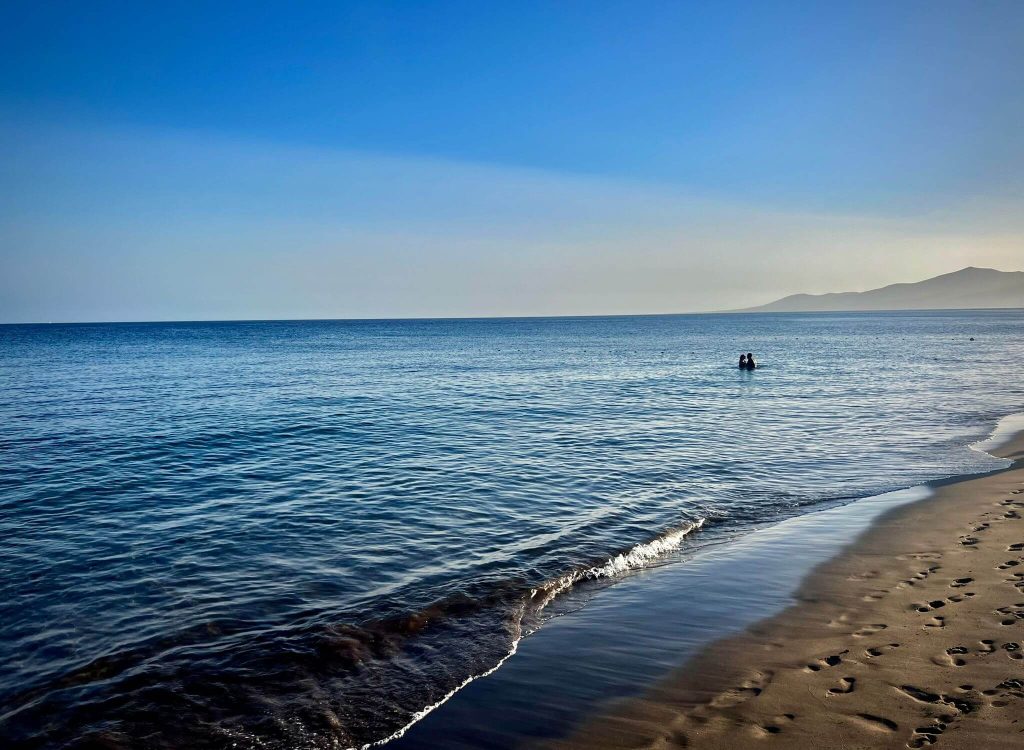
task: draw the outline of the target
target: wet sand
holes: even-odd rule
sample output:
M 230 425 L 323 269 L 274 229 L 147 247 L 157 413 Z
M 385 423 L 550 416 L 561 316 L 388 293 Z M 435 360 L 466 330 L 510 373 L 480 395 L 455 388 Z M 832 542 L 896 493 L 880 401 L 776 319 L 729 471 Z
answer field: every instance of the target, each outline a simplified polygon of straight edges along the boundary
M 1024 436 L 1018 435 L 994 454 L 1016 461 L 1008 470 L 942 484 L 929 499 L 887 512 L 837 557 L 815 569 L 801 585 L 793 606 L 738 635 L 713 644 L 640 699 L 628 700 L 602 717 L 588 722 L 567 740 L 544 744 L 544 748 L 742 748 L 758 745 L 791 748 L 1021 748 L 1024 744 Z

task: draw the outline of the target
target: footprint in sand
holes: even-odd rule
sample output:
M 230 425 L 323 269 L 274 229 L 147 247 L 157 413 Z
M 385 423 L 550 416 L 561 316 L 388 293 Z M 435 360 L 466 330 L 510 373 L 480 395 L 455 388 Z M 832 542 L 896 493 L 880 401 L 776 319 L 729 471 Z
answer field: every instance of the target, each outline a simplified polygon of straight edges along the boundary
M 859 713 L 854 716 L 871 729 L 890 732 L 894 732 L 898 730 L 899 726 L 896 722 L 884 717 L 865 713 Z
M 935 616 L 930 619 L 930 621 L 925 623 L 923 627 L 937 628 L 941 628 L 945 627 L 945 618 L 942 616 Z
M 884 630 L 888 627 L 886 623 L 872 623 L 874 624 L 869 624 L 862 627 L 852 633 L 853 637 L 868 637 Z
M 1020 565 L 1020 559 L 1011 559 L 999 565 L 996 569 L 1001 570 L 1005 570 Z
M 891 643 L 881 646 L 873 647 L 866 649 L 864 653 L 869 658 L 875 658 L 883 655 L 885 652 L 899 647 L 900 643 Z
M 875 589 L 865 594 L 861 599 L 865 601 L 877 601 L 881 600 L 887 596 L 889 592 L 887 589 Z
M 962 646 L 955 646 L 947 648 L 943 656 L 933 658 L 932 662 L 940 666 L 945 666 L 962 667 L 966 665 L 967 661 L 961 657 L 969 653 L 969 648 Z
M 849 613 L 843 613 L 838 617 L 833 619 L 828 622 L 828 627 L 842 627 L 848 625 L 849 619 Z
M 1012 544 L 1007 547 L 1007 551 L 1024 551 L 1024 542 L 1016 543 Z
M 919 582 L 926 580 L 931 574 L 939 570 L 941 566 L 935 566 L 923 571 L 919 571 L 909 578 L 902 580 L 896 587 L 901 589 L 910 586 L 914 586 Z
M 1018 697 L 1024 698 L 1024 680 L 1017 678 L 1012 678 L 1004 681 L 996 686 L 996 688 L 1009 691 L 1009 693 Z
M 998 697 L 998 700 L 992 700 L 990 705 L 997 708 L 1003 708 L 1011 703 L 1006 699 L 1012 697 L 1020 699 L 1024 699 L 1024 680 L 1017 678 L 1008 678 L 991 689 L 981 691 L 982 695 L 991 697 L 993 696 Z
M 830 668 L 842 663 L 842 656 L 850 652 L 847 649 L 837 654 L 831 655 L 817 660 L 817 662 L 806 665 L 805 670 L 813 672 L 817 672 L 826 667 Z
M 1024 659 L 1024 653 L 1022 653 L 1020 644 L 1013 642 L 1003 643 L 1001 647 L 1007 654 L 1010 659 L 1017 660 Z
M 948 724 L 936 718 L 932 724 L 916 728 L 907 743 L 907 746 L 911 748 L 921 748 L 935 743 L 945 730 Z
M 943 600 L 933 600 L 926 602 L 919 602 L 911 605 L 917 612 L 924 613 L 930 612 L 943 607 L 949 604 L 958 603 L 964 600 L 964 595 L 955 595 Z
M 795 715 L 790 713 L 785 713 L 773 718 L 773 723 L 762 725 L 756 725 L 754 730 L 756 734 L 765 735 L 772 735 L 779 734 L 783 731 L 782 726 L 790 723 L 795 720 Z
M 758 673 L 744 681 L 740 686 L 728 689 L 711 700 L 711 705 L 717 708 L 725 708 L 741 704 L 760 695 L 765 687 L 770 683 L 773 676 L 771 672 Z
M 956 697 L 937 693 L 911 685 L 903 685 L 896 689 L 904 695 L 917 702 L 929 704 L 941 704 L 953 710 L 958 714 L 970 714 L 978 707 L 975 703 L 964 697 Z
M 957 588 L 965 586 L 974 581 L 974 579 L 970 577 L 965 577 L 956 579 L 948 585 L 953 588 Z
M 998 608 L 994 611 L 998 614 L 1006 616 L 1001 620 L 1000 624 L 1006 626 L 1013 625 L 1019 620 L 1024 620 L 1024 603 L 1019 603 L 1012 605 Z
M 831 688 L 827 691 L 827 695 L 842 695 L 852 693 L 855 688 L 856 678 L 850 677 L 845 677 L 840 679 L 838 687 Z

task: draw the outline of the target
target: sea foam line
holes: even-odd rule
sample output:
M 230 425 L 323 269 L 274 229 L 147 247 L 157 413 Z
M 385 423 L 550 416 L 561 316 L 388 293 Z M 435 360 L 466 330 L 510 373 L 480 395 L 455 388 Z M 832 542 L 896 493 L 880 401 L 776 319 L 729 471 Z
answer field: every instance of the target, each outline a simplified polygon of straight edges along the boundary
M 583 580 L 593 580 L 616 577 L 631 570 L 640 568 L 659 558 L 679 548 L 684 538 L 690 533 L 703 527 L 707 519 L 702 518 L 684 525 L 648 542 L 638 544 L 626 552 L 610 558 L 603 564 L 570 572 L 541 587 L 531 590 L 531 598 L 536 598 L 539 593 L 544 597 L 534 611 L 539 611 L 560 594 Z
M 492 667 L 478 674 L 470 676 L 436 702 L 425 707 L 413 714 L 409 722 L 398 730 L 387 737 L 365 744 L 358 748 L 354 747 L 348 748 L 348 750 L 363 750 L 384 745 L 405 735 L 410 728 L 449 700 L 458 692 L 475 680 L 486 677 L 498 670 L 504 663 L 516 653 L 523 636 L 520 632 L 513 641 L 509 652 Z
M 533 603 L 532 610 L 536 615 L 556 597 L 580 581 L 615 577 L 630 570 L 637 569 L 662 556 L 678 549 L 687 535 L 703 527 L 706 519 L 700 518 L 648 542 L 638 544 L 626 552 L 610 558 L 603 564 L 571 572 L 542 587 L 531 590 L 531 601 L 539 594 L 543 593 L 542 601 Z M 465 687 L 474 681 L 489 676 L 495 672 L 517 653 L 518 647 L 523 638 L 522 623 L 526 607 L 519 612 L 518 631 L 507 654 L 489 669 L 467 678 L 436 702 L 425 707 L 413 714 L 409 722 L 389 736 L 357 747 L 353 746 L 346 750 L 366 750 L 384 745 L 405 735 L 411 727 L 444 704 Z
M 990 455 L 992 450 L 998 449 L 1007 443 L 1018 433 L 1024 431 L 1024 411 L 1007 415 L 999 419 L 991 434 L 983 440 L 970 444 L 970 448 L 976 451 Z

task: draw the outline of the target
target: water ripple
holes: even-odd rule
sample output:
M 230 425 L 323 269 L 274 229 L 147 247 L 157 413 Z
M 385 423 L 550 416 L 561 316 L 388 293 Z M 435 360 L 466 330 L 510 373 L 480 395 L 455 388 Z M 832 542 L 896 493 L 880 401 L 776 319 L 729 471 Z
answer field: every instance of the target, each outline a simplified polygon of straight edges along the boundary
M 544 606 L 563 590 L 603 586 L 638 565 L 667 563 L 702 536 L 678 532 L 705 518 L 714 529 L 748 525 L 942 476 L 992 468 L 992 458 L 966 447 L 1024 401 L 1022 312 L 697 316 L 531 320 L 304 322 L 0 327 L 0 535 L 0 729 L 14 747 L 355 747 L 392 735 L 474 676 L 486 673 L 512 652 L 519 638 L 551 615 Z M 765 366 L 752 374 L 735 369 L 737 353 L 753 350 Z

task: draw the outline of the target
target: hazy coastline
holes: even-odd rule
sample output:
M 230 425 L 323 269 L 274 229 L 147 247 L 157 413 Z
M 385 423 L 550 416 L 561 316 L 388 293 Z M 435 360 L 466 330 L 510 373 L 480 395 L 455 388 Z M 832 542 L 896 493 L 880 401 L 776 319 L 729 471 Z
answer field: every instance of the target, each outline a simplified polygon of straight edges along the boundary
M 764 312 L 779 313 L 802 312 L 858 312 L 937 309 L 1011 309 L 1024 307 L 1024 271 L 1002 271 L 990 268 L 967 267 L 957 271 L 915 282 L 894 284 L 861 292 L 843 292 L 819 294 L 794 294 L 765 304 L 728 312 Z

